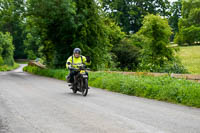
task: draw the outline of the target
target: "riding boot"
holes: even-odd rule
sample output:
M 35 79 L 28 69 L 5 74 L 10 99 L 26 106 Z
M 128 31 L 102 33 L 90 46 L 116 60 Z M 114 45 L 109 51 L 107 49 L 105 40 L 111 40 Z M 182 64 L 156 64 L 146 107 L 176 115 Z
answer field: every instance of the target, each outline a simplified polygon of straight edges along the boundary
M 73 89 L 73 83 L 71 83 L 67 86 L 71 86 L 70 89 Z
M 70 75 L 66 76 L 66 80 L 69 84 L 70 82 Z

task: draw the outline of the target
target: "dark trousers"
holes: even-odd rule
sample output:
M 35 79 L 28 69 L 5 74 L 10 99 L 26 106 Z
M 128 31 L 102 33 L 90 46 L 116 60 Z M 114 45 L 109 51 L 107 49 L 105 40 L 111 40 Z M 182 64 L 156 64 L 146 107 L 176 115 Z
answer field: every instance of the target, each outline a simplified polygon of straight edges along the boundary
M 76 71 L 70 70 L 69 79 L 70 77 L 69 82 L 72 83 L 74 82 L 74 76 L 78 74 L 78 72 Z

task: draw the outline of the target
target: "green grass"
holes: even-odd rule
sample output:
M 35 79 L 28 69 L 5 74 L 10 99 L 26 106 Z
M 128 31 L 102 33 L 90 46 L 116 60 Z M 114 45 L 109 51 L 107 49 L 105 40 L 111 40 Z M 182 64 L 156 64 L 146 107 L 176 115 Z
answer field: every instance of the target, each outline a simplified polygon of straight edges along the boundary
M 180 50 L 178 54 L 181 60 L 181 61 L 186 68 L 190 73 L 196 74 L 200 74 L 200 46 L 189 46 L 187 47 L 180 47 Z
M 8 66 L 6 65 L 0 66 L 0 71 L 8 71 L 13 70 L 19 67 L 19 64 L 15 63 L 14 66 Z
M 190 106 L 196 107 L 200 107 L 200 84 L 195 82 L 189 81 L 182 79 L 176 79 L 166 76 L 159 77 L 143 76 L 125 75 L 116 73 L 96 72 L 89 72 L 89 85 L 95 87 L 104 89 L 125 94 L 130 95 L 160 100 Z M 45 76 L 52 77 L 63 80 L 65 80 L 65 76 L 69 73 L 66 70 L 58 69 L 57 70 L 53 69 L 42 69 L 35 67 L 34 67 L 29 66 L 24 68 L 24 70 L 32 73 Z
M 41 69 L 37 67 L 33 66 L 27 66 L 26 68 L 25 66 L 23 70 L 33 74 L 37 74 L 37 75 L 50 77 L 62 80 L 65 80 L 65 76 L 68 75 L 69 72 L 67 70 L 63 69 Z

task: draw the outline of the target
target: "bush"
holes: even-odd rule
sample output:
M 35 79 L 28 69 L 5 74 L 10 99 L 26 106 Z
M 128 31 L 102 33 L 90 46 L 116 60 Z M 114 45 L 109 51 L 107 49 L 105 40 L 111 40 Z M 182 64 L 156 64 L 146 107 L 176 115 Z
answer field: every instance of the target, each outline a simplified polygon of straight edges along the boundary
M 13 70 L 19 67 L 19 64 L 15 63 L 14 62 L 14 66 L 12 66 L 4 65 L 0 66 L 0 71 L 8 71 Z
M 3 59 L 0 55 L 0 65 L 1 67 L 4 63 Z
M 44 76 L 50 77 L 62 80 L 66 80 L 65 77 L 68 73 L 68 71 L 64 69 L 42 69 L 35 66 L 27 66 L 26 68 L 25 66 L 23 70 L 31 73 L 39 75 Z
M 5 65 L 12 66 L 14 65 L 14 61 L 13 57 L 14 53 L 14 47 L 12 43 L 12 38 L 10 34 L 11 33 L 8 33 L 4 34 L 0 32 L 0 55 L 3 59 Z
M 126 38 L 124 38 L 119 44 L 114 47 L 112 51 L 116 56 L 116 62 L 119 62 L 118 68 L 119 66 L 121 69 L 136 70 L 139 63 L 140 49 L 140 48 L 136 46 L 132 43 L 132 39 Z
M 187 28 L 183 28 L 182 30 L 183 38 L 184 38 L 182 43 L 184 43 L 184 42 L 189 44 L 190 45 L 194 45 L 195 43 L 200 41 L 200 27 L 197 27 L 193 25 Z
M 182 74 L 185 73 L 189 73 L 187 69 L 183 66 L 179 59 L 177 57 L 175 58 L 171 61 L 165 62 L 167 63 L 162 66 L 163 67 L 158 66 L 154 66 L 154 70 L 153 68 L 151 72 L 155 72 L 166 73 L 178 73 Z

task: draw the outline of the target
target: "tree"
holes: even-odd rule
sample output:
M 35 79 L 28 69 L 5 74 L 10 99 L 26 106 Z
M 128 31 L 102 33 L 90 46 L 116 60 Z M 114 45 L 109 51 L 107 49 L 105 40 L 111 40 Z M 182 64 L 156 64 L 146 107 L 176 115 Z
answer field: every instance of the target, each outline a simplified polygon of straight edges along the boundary
M 37 58 L 43 58 L 44 60 L 44 55 L 42 51 L 44 47 L 44 46 L 42 42 L 42 38 L 41 40 L 42 35 L 39 28 L 35 22 L 32 18 L 33 17 L 27 16 L 26 17 L 26 27 L 24 32 L 26 35 L 24 42 L 25 49 L 25 53 L 27 54 L 28 59 L 29 59 L 33 60 Z
M 13 57 L 14 53 L 14 47 L 12 42 L 12 38 L 8 32 L 4 34 L 1 31 L 0 33 L 0 65 L 7 65 L 12 66 L 14 65 L 14 61 Z
M 40 40 L 40 44 L 43 44 L 43 49 L 42 53 L 43 53 L 46 60 L 46 62 L 48 66 L 57 67 L 65 66 L 65 63 L 68 56 L 70 56 L 70 51 L 72 51 L 71 43 L 72 44 L 73 43 L 74 35 L 74 31 L 76 30 L 75 19 L 74 17 L 76 13 L 75 12 L 75 3 L 70 0 L 59 0 L 61 1 L 53 0 L 49 1 L 43 0 L 28 0 L 27 2 L 28 12 L 27 16 L 29 17 L 29 23 L 35 27 L 33 27 L 36 33 L 38 33 Z
M 179 21 L 178 26 L 179 24 L 179 31 L 176 36 L 175 39 L 175 43 L 182 45 L 186 43 L 189 45 L 192 45 L 198 43 L 200 40 L 200 6 L 200 1 L 198 0 L 183 0 L 182 3 L 182 17 Z
M 169 20 L 169 24 L 171 27 L 173 32 L 172 41 L 173 39 L 175 34 L 179 31 L 178 26 L 178 22 L 181 16 L 182 3 L 180 2 L 183 0 L 180 0 L 173 2 L 171 7 L 170 8 L 171 15 L 170 15 Z
M 96 69 L 103 64 L 105 64 L 109 61 L 107 59 L 110 57 L 109 52 L 112 46 L 110 42 L 115 42 L 109 40 L 109 36 L 110 38 L 112 33 L 106 24 L 105 26 L 106 21 L 101 15 L 98 6 L 94 0 L 57 0 L 46 1 L 48 0 L 27 0 L 28 7 L 28 15 L 28 25 L 34 25 L 31 27 L 29 26 L 28 31 L 33 31 L 27 35 L 27 41 L 26 43 L 29 48 L 28 49 L 29 54 L 35 55 L 36 51 L 40 48 L 42 49 L 42 52 L 46 60 L 47 65 L 53 67 L 65 67 L 66 59 L 71 55 L 74 48 L 79 46 L 82 50 L 83 54 L 92 57 L 92 68 Z M 39 38 L 37 42 L 34 41 L 33 37 L 35 38 L 35 33 L 37 33 L 36 37 Z M 28 43 L 32 43 L 34 47 L 29 47 Z M 115 40 L 114 36 L 112 40 Z M 30 51 L 34 48 L 35 50 Z
M 23 32 L 24 28 L 24 19 L 25 5 L 24 0 L 1 0 L 0 9 L 0 31 L 4 32 L 4 33 L 8 32 L 12 35 L 13 39 L 13 43 L 15 47 L 15 58 L 26 58 L 26 56 L 24 52 L 24 46 L 23 44 L 24 36 Z
M 152 70 L 156 68 L 157 67 L 161 67 L 168 61 L 173 60 L 174 55 L 174 52 L 172 48 L 168 46 L 171 33 L 171 29 L 169 25 L 168 26 L 168 21 L 165 19 L 163 19 L 159 16 L 152 15 L 148 15 L 144 17 L 143 25 L 137 34 L 144 37 L 146 41 L 145 42 L 143 45 L 142 53 L 141 64 L 140 64 L 143 69 Z
M 132 32 L 135 33 L 139 30 L 142 25 L 143 17 L 149 13 L 154 14 L 159 14 L 162 16 L 168 16 L 169 14 L 168 10 L 170 3 L 169 4 L 168 0 L 111 0 L 101 0 L 102 8 L 103 8 L 105 12 L 107 12 L 109 17 L 113 18 L 117 23 L 120 27 L 121 26 L 126 33 Z
M 74 43 L 73 41 L 72 47 L 80 47 L 83 51 L 84 54 L 92 57 L 92 66 L 94 69 L 98 69 L 100 67 L 105 66 L 109 63 L 110 59 L 109 51 L 111 50 L 112 46 L 112 45 L 109 39 L 110 35 L 112 34 L 109 29 L 107 25 L 105 25 L 106 21 L 103 15 L 100 15 L 100 10 L 97 4 L 94 0 L 76 0 L 76 14 L 77 14 L 75 18 L 76 20 L 77 29 L 75 33 Z

